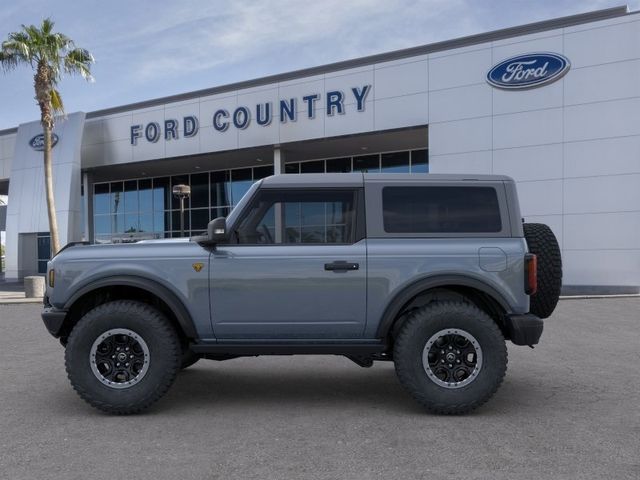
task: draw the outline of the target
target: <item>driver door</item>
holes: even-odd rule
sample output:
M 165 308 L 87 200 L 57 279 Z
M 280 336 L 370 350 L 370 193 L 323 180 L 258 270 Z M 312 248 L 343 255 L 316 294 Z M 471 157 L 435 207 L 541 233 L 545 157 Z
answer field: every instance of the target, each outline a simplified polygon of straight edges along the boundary
M 212 255 L 211 282 L 211 306 L 214 334 L 219 339 L 293 339 L 297 338 L 344 339 L 362 337 L 366 319 L 366 243 L 361 189 L 325 189 L 308 190 L 266 189 L 259 192 L 246 209 L 233 234 L 236 244 L 218 245 Z

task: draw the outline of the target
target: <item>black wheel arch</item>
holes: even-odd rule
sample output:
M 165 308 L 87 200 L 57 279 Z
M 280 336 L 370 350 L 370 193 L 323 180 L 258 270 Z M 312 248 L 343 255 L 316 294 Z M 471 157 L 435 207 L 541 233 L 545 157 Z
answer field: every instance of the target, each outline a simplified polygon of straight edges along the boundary
M 167 315 L 184 339 L 197 339 L 197 332 L 190 314 L 184 304 L 174 292 L 156 281 L 142 277 L 130 275 L 120 275 L 105 277 L 82 286 L 71 295 L 64 306 L 67 313 L 61 332 L 61 339 L 65 338 L 82 315 L 92 308 L 107 301 L 118 299 L 127 298 L 153 304 L 159 308 Z
M 418 280 L 406 286 L 392 298 L 385 309 L 380 321 L 376 334 L 376 338 L 388 338 L 399 325 L 405 312 L 409 310 L 414 299 L 433 292 L 448 292 L 462 297 L 474 304 L 498 321 L 501 329 L 506 330 L 500 323 L 501 317 L 510 311 L 509 303 L 497 289 L 483 281 L 468 276 L 452 274 L 446 274 L 426 277 Z

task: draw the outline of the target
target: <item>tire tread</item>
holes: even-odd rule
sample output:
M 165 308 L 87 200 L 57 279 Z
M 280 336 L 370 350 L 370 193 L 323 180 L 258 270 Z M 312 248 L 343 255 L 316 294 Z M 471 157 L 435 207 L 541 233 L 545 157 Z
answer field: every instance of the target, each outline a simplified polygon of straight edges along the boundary
M 427 321 L 431 316 L 463 308 L 471 312 L 490 330 L 491 334 L 502 340 L 502 347 L 498 352 L 499 360 L 505 366 L 491 390 L 481 397 L 470 401 L 451 404 L 435 402 L 426 395 L 416 382 L 416 379 L 400 360 L 395 362 L 396 371 L 401 384 L 422 406 L 432 413 L 450 415 L 461 415 L 469 413 L 486 403 L 495 393 L 502 383 L 505 375 L 508 356 L 503 334 L 497 324 L 483 311 L 474 305 L 466 302 L 444 301 L 431 303 L 412 312 L 402 326 L 394 344 L 394 358 L 397 353 L 401 354 L 410 348 L 410 344 L 414 337 L 414 333 L 420 323 Z
M 79 396 L 93 407 L 110 414 L 125 415 L 138 413 L 146 409 L 161 398 L 169 389 L 173 383 L 179 370 L 181 355 L 181 348 L 174 328 L 166 317 L 150 305 L 140 302 L 129 300 L 116 300 L 98 306 L 87 313 L 74 327 L 69 336 L 65 356 L 65 366 L 70 383 Z M 162 380 L 142 401 L 120 404 L 116 404 L 100 400 L 93 395 L 91 391 L 85 388 L 75 380 L 73 372 L 75 365 L 83 360 L 77 358 L 73 348 L 68 347 L 74 345 L 76 338 L 82 334 L 84 330 L 90 328 L 92 319 L 115 308 L 122 314 L 130 313 L 145 316 L 149 322 L 155 323 L 154 327 L 169 344 L 169 350 L 168 354 L 174 357 L 174 363 L 178 368 L 167 371 Z
M 536 254 L 538 263 L 538 291 L 530 297 L 530 312 L 543 319 L 548 318 L 555 309 L 561 293 L 562 281 L 562 263 L 561 252 L 556 237 L 547 225 L 538 223 L 524 223 L 523 229 L 530 252 Z

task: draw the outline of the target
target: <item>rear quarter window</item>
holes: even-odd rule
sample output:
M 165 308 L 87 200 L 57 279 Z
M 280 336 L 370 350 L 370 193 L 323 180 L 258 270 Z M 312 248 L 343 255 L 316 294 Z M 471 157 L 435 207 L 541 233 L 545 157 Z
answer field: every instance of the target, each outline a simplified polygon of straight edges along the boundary
M 500 208 L 496 190 L 492 187 L 450 186 L 405 186 L 401 187 L 384 187 L 382 191 L 383 216 L 384 230 L 388 233 L 496 233 L 502 230 Z

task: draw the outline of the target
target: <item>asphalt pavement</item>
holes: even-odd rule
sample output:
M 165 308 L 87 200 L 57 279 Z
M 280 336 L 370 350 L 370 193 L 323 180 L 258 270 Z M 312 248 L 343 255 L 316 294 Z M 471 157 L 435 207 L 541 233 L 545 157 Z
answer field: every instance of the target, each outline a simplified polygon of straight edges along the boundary
M 507 378 L 495 397 L 475 413 L 460 417 L 435 416 L 424 412 L 400 387 L 391 363 L 379 363 L 367 370 L 342 357 L 327 356 L 265 357 L 237 359 L 223 362 L 202 361 L 181 373 L 168 395 L 143 415 L 127 417 L 108 416 L 89 407 L 74 393 L 66 378 L 61 344 L 49 336 L 39 318 L 40 305 L 0 305 L 0 479 L 276 479 L 511 479 L 640 479 L 640 298 L 562 300 L 554 316 L 547 321 L 541 344 L 534 349 L 510 346 Z

